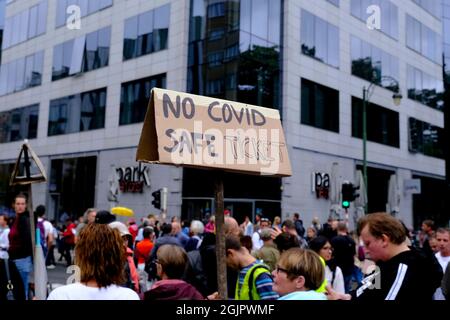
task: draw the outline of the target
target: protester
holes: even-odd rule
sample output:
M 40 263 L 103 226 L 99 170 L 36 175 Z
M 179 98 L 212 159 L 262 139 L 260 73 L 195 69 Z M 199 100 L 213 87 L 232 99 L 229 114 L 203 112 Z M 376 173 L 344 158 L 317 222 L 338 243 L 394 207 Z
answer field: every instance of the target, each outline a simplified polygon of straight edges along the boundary
M 414 301 L 424 301 L 431 300 L 434 293 L 440 285 L 443 274 L 440 266 L 435 258 L 413 248 L 409 248 L 406 244 L 406 235 L 403 226 L 397 219 L 386 213 L 375 213 L 364 216 L 358 223 L 358 231 L 364 243 L 367 253 L 377 264 L 378 268 L 364 279 L 361 287 L 354 294 L 355 298 L 374 301 L 385 300 Z
M 80 233 L 78 242 L 75 249 L 75 260 L 80 272 L 80 282 L 75 283 L 56 288 L 49 295 L 48 300 L 139 300 L 137 293 L 128 288 L 120 287 L 125 281 L 124 269 L 123 267 L 126 262 L 126 258 L 123 248 L 123 241 L 118 230 L 113 229 L 107 225 L 95 223 L 87 225 Z
M 442 269 L 444 273 L 450 261 L 450 229 L 440 228 L 436 230 L 436 239 L 438 246 L 439 252 L 436 253 L 435 256 L 442 268 Z
M 96 216 L 97 212 L 97 209 L 93 208 L 88 208 L 83 215 L 82 222 L 77 225 L 76 230 L 75 239 L 75 243 L 76 243 L 78 236 L 83 228 L 88 224 L 90 223 L 94 223 L 95 221 Z
M 9 251 L 8 249 L 9 259 L 14 262 L 22 278 L 26 296 L 28 299 L 29 275 L 33 268 L 32 259 L 33 249 L 32 251 L 30 213 L 26 210 L 27 204 L 27 197 L 23 194 L 18 194 L 14 200 L 14 208 L 16 216 L 11 226 L 10 231 L 8 236 L 9 240 Z
M 171 223 L 172 225 L 172 235 L 177 239 L 178 239 L 184 249 L 186 247 L 188 240 L 189 242 L 189 237 L 183 232 L 182 231 L 181 225 L 179 222 L 175 221 Z
M 152 227 L 145 227 L 143 233 L 143 240 L 136 244 L 135 253 L 135 258 L 137 261 L 139 270 L 144 270 L 145 268 L 145 262 L 149 259 L 150 255 L 151 252 L 154 246 L 153 239 L 154 235 L 154 231 Z
M 280 253 L 272 238 L 272 233 L 270 228 L 266 228 L 261 230 L 260 235 L 263 242 L 263 245 L 261 249 L 257 251 L 253 254 L 255 258 L 261 260 L 268 266 L 270 271 L 274 271 L 276 264 L 280 257 Z
M 326 294 L 315 292 L 321 285 L 324 279 L 324 269 L 319 257 L 314 251 L 297 248 L 291 248 L 282 254 L 276 268 L 272 273 L 274 279 L 273 290 L 280 295 L 279 300 L 327 300 Z
M 313 227 L 308 227 L 306 233 L 306 237 L 305 239 L 309 246 L 310 241 L 314 239 L 317 235 L 316 229 Z
M 190 228 L 190 232 L 191 236 L 188 241 L 185 247 L 185 249 L 187 252 L 198 249 L 200 247 L 202 240 L 202 236 L 204 232 L 204 226 L 202 222 L 198 220 L 193 220 L 191 223 Z
M 226 258 L 227 266 L 236 270 L 239 270 L 239 276 L 236 284 L 235 297 L 236 300 L 268 300 L 277 299 L 278 295 L 272 290 L 273 281 L 268 267 L 255 259 L 241 244 L 239 238 L 233 235 L 226 236 Z
M 253 229 L 253 225 L 251 221 L 250 220 L 249 216 L 245 216 L 244 221 L 240 226 L 243 232 L 244 236 L 252 236 L 254 231 Z
M 326 237 L 322 236 L 318 236 L 309 242 L 309 248 L 315 252 L 321 257 L 325 260 L 326 264 L 325 271 L 325 277 L 327 280 L 327 282 L 336 292 L 344 294 L 345 292 L 344 279 L 342 271 L 340 267 L 336 265 L 335 261 L 332 259 L 332 255 L 333 249 L 330 243 Z
M 144 294 L 144 300 L 203 300 L 204 298 L 192 285 L 182 280 L 181 280 L 185 272 L 188 261 L 187 255 L 184 249 L 179 246 L 171 244 L 166 244 L 159 247 L 156 254 L 157 274 L 161 280 L 154 283 L 151 289 Z
M 9 236 L 10 229 L 8 225 L 8 220 L 7 216 L 3 213 L 1 213 L 0 216 L 0 259 L 8 259 L 9 257 L 8 253 L 9 245 L 9 240 L 8 236 Z
M 130 234 L 126 225 L 119 221 L 115 221 L 108 224 L 110 228 L 116 229 L 119 231 L 122 238 L 124 249 L 124 254 L 126 255 L 127 261 L 124 265 L 125 275 L 125 281 L 122 285 L 125 287 L 135 290 L 137 292 L 139 292 L 139 277 L 136 266 L 134 262 L 133 256 L 133 252 L 129 246 L 131 238 L 131 234 Z
M 215 233 L 215 217 L 214 215 L 210 217 L 208 222 L 205 226 L 205 233 Z
M 252 236 L 253 250 L 259 250 L 263 246 L 263 242 L 260 236 L 260 230 L 267 228 L 270 226 L 270 220 L 268 219 L 269 218 L 261 217 L 259 222 L 259 226 L 258 230 L 254 232 Z

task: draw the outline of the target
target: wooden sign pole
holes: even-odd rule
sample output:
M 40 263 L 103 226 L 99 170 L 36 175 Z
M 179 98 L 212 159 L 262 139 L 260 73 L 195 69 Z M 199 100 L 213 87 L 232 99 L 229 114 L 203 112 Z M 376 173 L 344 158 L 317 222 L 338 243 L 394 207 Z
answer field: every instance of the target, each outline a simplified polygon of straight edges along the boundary
M 215 217 L 216 237 L 216 254 L 217 272 L 218 290 L 220 299 L 226 300 L 228 298 L 227 285 L 226 251 L 225 244 L 224 214 L 224 196 L 223 173 L 222 171 L 215 171 L 215 188 L 214 192 L 215 198 L 215 209 L 216 213 Z

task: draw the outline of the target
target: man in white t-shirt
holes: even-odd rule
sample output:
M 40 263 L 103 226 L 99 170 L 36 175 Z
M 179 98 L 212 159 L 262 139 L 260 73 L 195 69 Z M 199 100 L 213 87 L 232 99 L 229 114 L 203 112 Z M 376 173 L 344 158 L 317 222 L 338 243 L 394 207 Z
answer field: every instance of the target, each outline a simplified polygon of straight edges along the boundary
M 5 214 L 0 214 L 0 259 L 8 259 L 9 255 L 8 254 L 9 244 L 9 240 L 8 236 L 10 231 L 9 226 L 8 228 L 7 218 Z
M 444 273 L 450 260 L 450 229 L 440 228 L 436 231 L 436 239 L 438 243 L 439 252 L 435 253 L 436 258 L 441 266 L 443 270 Z
M 260 236 L 260 230 L 264 229 L 265 228 L 269 228 L 270 226 L 270 221 L 268 218 L 264 218 L 264 217 L 260 219 L 260 228 L 256 231 L 253 234 L 252 238 L 253 250 L 255 250 L 256 251 L 261 249 L 264 244 L 264 243 Z

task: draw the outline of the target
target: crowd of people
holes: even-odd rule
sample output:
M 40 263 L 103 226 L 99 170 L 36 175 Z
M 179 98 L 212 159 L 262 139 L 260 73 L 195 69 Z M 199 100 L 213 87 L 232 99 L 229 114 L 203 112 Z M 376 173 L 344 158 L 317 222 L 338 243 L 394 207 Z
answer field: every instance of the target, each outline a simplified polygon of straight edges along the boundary
M 167 222 L 154 215 L 141 219 L 139 226 L 133 218 L 125 224 L 117 220 L 116 216 L 105 210 L 88 209 L 76 223 L 68 216 L 64 218 L 64 227 L 59 230 L 45 218 L 45 207 L 37 206 L 35 216 L 48 269 L 55 267 L 55 248 L 68 265 L 75 264 L 79 269 L 79 279 L 74 283 L 59 287 L 49 292 L 48 300 L 72 299 L 77 300 L 198 300 L 211 299 L 260 300 L 439 300 L 450 298 L 450 229 L 436 228 L 432 220 L 423 221 L 421 233 L 413 237 L 401 221 L 386 213 L 372 213 L 361 218 L 354 232 L 349 232 L 347 223 L 331 218 L 323 225 L 316 217 L 307 228 L 297 213 L 283 221 L 279 216 L 271 221 L 268 217 L 257 215 L 255 221 L 246 216 L 241 226 L 227 211 L 224 222 L 228 297 L 223 297 L 218 294 L 216 251 L 216 228 L 214 215 L 203 221 L 197 220 L 180 222 L 176 217 Z M 20 300 L 33 298 L 29 283 L 33 262 L 30 215 L 27 211 L 27 198 L 20 193 L 14 200 L 15 219 L 0 213 L 0 299 Z

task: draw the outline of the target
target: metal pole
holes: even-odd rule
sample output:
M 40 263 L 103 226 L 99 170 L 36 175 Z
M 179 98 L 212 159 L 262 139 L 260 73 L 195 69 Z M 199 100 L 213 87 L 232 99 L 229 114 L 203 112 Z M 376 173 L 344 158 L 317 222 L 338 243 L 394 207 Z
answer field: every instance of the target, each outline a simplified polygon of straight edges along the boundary
M 367 109 L 368 88 L 367 90 L 366 87 L 363 87 L 363 117 L 362 121 L 363 147 L 363 175 L 366 192 L 367 198 L 366 196 L 365 213 L 369 212 L 368 211 L 368 186 L 367 165 Z

